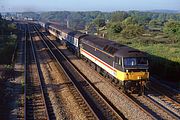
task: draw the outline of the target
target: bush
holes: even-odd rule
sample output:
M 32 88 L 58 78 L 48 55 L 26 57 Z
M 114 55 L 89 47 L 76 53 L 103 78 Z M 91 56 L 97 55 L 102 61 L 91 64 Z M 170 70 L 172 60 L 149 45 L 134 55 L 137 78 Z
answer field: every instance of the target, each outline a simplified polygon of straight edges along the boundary
M 163 32 L 169 35 L 174 43 L 180 41 L 180 22 L 178 21 L 168 21 L 167 23 L 166 21 L 164 28 L 163 27 Z
M 134 25 L 130 24 L 132 25 L 127 25 L 123 31 L 122 32 L 123 37 L 127 38 L 131 38 L 139 36 L 143 34 L 144 32 L 144 31 L 143 27 L 142 27 L 138 25 Z
M 5 38 L 6 40 L 2 43 L 0 44 L 4 47 L 2 49 L 1 47 L 0 53 L 1 59 L 0 60 L 0 64 L 10 64 L 11 62 L 12 57 L 14 50 L 15 45 L 17 37 L 16 35 L 10 35 L 10 36 Z
M 121 23 L 116 23 L 112 24 L 110 28 L 112 33 L 119 33 L 123 30 L 122 27 Z

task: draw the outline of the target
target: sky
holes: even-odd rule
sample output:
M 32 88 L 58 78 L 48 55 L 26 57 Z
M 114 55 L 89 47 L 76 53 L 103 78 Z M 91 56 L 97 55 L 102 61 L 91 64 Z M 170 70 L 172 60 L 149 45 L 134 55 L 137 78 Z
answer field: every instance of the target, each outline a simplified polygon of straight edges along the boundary
M 180 10 L 180 0 L 0 0 L 0 12 L 16 12 L 41 11 L 87 11 L 108 11 L 106 12 L 114 11 L 123 10 L 121 11 L 136 10 Z

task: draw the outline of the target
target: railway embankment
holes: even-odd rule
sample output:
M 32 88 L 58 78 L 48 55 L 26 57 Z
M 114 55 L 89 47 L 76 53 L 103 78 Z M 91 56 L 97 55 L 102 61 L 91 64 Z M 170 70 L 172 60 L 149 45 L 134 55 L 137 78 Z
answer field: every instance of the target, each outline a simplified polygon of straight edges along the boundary
M 21 87 L 21 82 L 19 80 L 15 79 L 15 72 L 18 72 L 17 77 L 22 76 L 20 75 L 22 68 L 21 70 L 20 64 L 20 60 L 15 60 L 16 55 L 18 56 L 18 59 L 20 59 L 20 55 L 17 55 L 16 53 L 20 52 L 20 50 L 17 52 L 17 47 L 19 43 L 18 40 L 21 40 L 21 36 L 22 37 L 15 24 L 5 20 L 0 20 L 0 26 L 1 30 L 0 35 L 0 92 L 1 90 L 0 99 L 0 115 L 1 119 L 14 119 L 17 114 L 17 106 L 19 103 L 16 99 L 16 95 L 21 91 L 19 91 Z M 15 65 L 17 62 L 18 66 Z

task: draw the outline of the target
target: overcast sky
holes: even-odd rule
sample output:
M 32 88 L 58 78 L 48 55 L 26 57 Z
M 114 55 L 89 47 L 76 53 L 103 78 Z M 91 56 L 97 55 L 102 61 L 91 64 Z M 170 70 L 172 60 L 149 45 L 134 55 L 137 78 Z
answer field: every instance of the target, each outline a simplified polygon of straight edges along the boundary
M 162 10 L 160 9 L 167 10 L 180 10 L 180 0 L 0 0 L 0 12 L 4 12 L 15 11 L 13 12 L 22 11 L 65 11 L 63 10 L 72 11 L 92 11 L 96 10 L 101 11 L 108 11 L 127 10 Z

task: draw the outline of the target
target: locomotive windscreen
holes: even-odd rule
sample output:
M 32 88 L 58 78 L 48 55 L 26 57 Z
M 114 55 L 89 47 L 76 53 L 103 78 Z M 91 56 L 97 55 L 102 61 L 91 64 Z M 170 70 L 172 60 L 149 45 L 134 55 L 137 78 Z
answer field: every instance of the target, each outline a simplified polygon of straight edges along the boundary
M 125 67 L 138 66 L 147 66 L 148 65 L 148 61 L 147 58 L 143 57 L 132 57 L 134 58 L 131 57 L 129 58 L 124 58 L 124 65 Z

